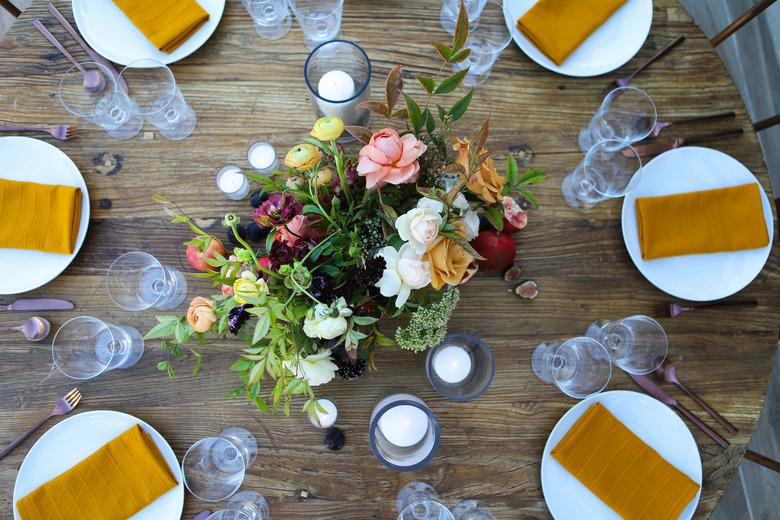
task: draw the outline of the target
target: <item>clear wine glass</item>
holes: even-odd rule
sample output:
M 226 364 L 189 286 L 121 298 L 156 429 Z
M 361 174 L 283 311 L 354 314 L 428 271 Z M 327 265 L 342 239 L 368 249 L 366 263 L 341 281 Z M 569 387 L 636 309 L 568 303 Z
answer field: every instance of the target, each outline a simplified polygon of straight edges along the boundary
M 144 351 L 144 343 L 140 332 L 130 326 L 107 323 L 91 316 L 79 316 L 71 319 L 62 324 L 52 340 L 52 354 L 55 367 L 69 378 L 81 380 L 90 379 L 108 370 L 129 368 L 140 360 Z
M 625 371 L 632 374 L 646 374 L 655 371 L 664 361 L 668 352 L 668 338 L 662 326 L 655 319 L 642 315 L 634 315 L 618 321 L 596 321 L 589 326 L 585 335 L 603 344 L 607 349 L 612 359 L 613 363 Z
M 461 0 L 443 0 L 440 15 L 440 22 L 443 29 L 450 34 L 454 34 L 460 7 Z M 480 15 L 488 0 L 465 0 L 465 4 L 468 15 L 470 26 L 472 28 L 476 27 Z
M 270 520 L 270 509 L 267 500 L 259 493 L 251 491 L 241 491 L 232 497 L 228 503 L 226 509 L 215 512 L 206 518 L 206 520 Z
M 536 376 L 543 381 L 553 383 L 563 392 L 573 398 L 582 399 L 602 391 L 607 385 L 611 377 L 611 365 L 609 353 L 601 343 L 589 337 L 577 337 L 566 340 L 540 344 L 534 351 L 532 357 L 532 368 Z
M 130 311 L 142 311 L 152 307 L 162 310 L 168 310 L 176 308 L 184 301 L 187 291 L 187 282 L 183 275 L 178 269 L 163 265 L 153 255 L 140 251 L 132 251 L 119 256 L 111 265 L 106 276 L 106 284 L 109 298 L 120 308 Z
M 252 18 L 254 23 L 255 30 L 259 36 L 271 40 L 277 40 L 287 35 L 290 30 L 292 23 L 292 19 L 289 15 L 289 10 L 287 0 L 241 0 L 245 8 Z
M 581 151 L 587 152 L 596 142 L 607 139 L 615 139 L 623 143 L 615 146 L 619 149 L 626 144 L 630 144 L 644 139 L 650 135 L 657 121 L 657 111 L 653 100 L 647 93 L 636 87 L 627 86 L 616 88 L 607 94 L 600 107 L 587 126 L 580 130 L 578 142 Z
M 196 498 L 208 502 L 216 502 L 227 499 L 237 491 L 243 482 L 246 470 L 255 461 L 259 449 L 256 439 L 248 430 L 237 426 L 223 430 L 217 437 L 211 437 L 199 440 L 188 449 L 182 461 L 182 469 L 185 486 Z
M 469 70 L 463 81 L 464 86 L 473 87 L 483 84 L 489 77 L 492 67 L 502 51 L 507 47 L 512 37 L 505 20 L 501 3 L 496 0 L 489 0 L 483 3 L 483 8 L 479 16 L 477 25 L 470 28 L 465 47 L 471 49 L 469 57 L 463 61 L 453 64 L 453 71 L 457 72 L 469 66 Z
M 399 515 L 396 520 L 455 520 L 451 511 L 445 506 L 440 501 L 438 494 L 433 486 L 424 482 L 417 481 L 413 481 L 402 488 L 397 495 L 396 506 Z
M 464 500 L 457 504 L 453 511 L 453 513 L 455 520 L 496 520 L 496 518 L 484 504 L 477 500 L 470 499 L 468 500 Z
M 104 89 L 97 91 L 85 89 L 83 83 L 83 72 L 76 66 L 70 67 L 61 77 L 58 89 L 59 98 L 64 108 L 74 115 L 98 125 L 102 127 L 110 137 L 117 139 L 129 139 L 139 133 L 143 125 L 143 118 L 138 115 L 132 102 L 122 90 L 117 88 L 117 82 L 109 70 L 101 64 L 90 62 L 82 62 L 81 67 L 86 71 L 98 71 L 104 78 Z
M 136 108 L 136 112 L 155 126 L 164 138 L 172 140 L 181 140 L 189 136 L 195 129 L 197 122 L 195 111 L 188 105 L 176 82 L 174 75 L 166 65 L 154 59 L 139 59 L 128 64 L 120 73 L 128 85 L 128 95 Z
M 608 139 L 597 143 L 590 149 L 581 163 L 571 172 L 564 177 L 561 186 L 561 193 L 566 203 L 572 207 L 579 209 L 587 209 L 605 200 L 622 197 L 626 195 L 640 180 L 643 169 L 641 159 L 635 149 L 614 139 Z M 616 145 L 624 149 L 620 150 L 615 149 Z
M 340 31 L 343 8 L 343 0 L 289 0 L 290 6 L 303 31 L 305 45 L 311 51 L 321 43 L 335 39 Z

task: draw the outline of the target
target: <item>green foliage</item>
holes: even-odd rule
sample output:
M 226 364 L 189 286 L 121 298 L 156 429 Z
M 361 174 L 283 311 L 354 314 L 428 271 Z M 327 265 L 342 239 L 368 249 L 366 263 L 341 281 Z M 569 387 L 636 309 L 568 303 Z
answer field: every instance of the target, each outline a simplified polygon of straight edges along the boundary
M 447 334 L 447 324 L 459 300 L 459 290 L 452 286 L 448 286 L 441 294 L 441 298 L 438 302 L 425 306 L 420 307 L 410 314 L 409 324 L 405 327 L 400 327 L 396 330 L 395 339 L 399 346 L 405 349 L 420 352 L 441 342 Z

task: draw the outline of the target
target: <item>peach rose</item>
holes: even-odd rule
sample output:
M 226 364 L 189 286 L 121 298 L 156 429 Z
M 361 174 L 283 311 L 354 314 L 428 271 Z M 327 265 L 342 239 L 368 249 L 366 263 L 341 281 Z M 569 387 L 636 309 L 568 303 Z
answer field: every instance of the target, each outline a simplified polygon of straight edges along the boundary
M 358 175 L 366 177 L 366 187 L 370 189 L 388 184 L 396 185 L 415 182 L 419 174 L 420 166 L 417 159 L 426 151 L 427 146 L 416 138 L 413 134 L 407 134 L 402 137 L 394 129 L 383 129 L 373 134 L 368 144 L 359 151 Z
M 203 297 L 195 297 L 191 302 L 186 315 L 187 323 L 197 332 L 207 332 L 217 320 L 214 310 L 213 302 Z
M 463 279 L 469 264 L 475 259 L 459 245 L 451 239 L 440 235 L 432 244 L 422 258 L 430 264 L 431 280 L 431 284 L 434 289 L 438 290 L 446 284 L 453 285 L 459 285 Z
M 494 204 L 500 199 L 500 195 L 504 186 L 505 178 L 499 175 L 492 159 L 489 157 L 483 161 L 475 172 L 470 172 L 470 162 L 469 158 L 470 144 L 469 139 L 464 139 L 454 138 L 453 145 L 453 149 L 457 154 L 456 162 L 464 167 L 468 177 L 466 188 L 488 204 Z M 482 148 L 480 152 L 485 151 Z

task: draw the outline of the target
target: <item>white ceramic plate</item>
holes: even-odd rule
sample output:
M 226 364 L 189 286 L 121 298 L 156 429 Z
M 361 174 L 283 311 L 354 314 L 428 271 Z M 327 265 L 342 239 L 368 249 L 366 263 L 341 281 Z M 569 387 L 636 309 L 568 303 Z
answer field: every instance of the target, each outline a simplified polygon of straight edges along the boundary
M 172 53 L 161 52 L 140 32 L 119 8 L 110 0 L 72 0 L 72 8 L 78 29 L 89 45 L 98 53 L 109 60 L 122 65 L 126 65 L 134 60 L 150 58 L 168 64 L 181 60 L 199 49 L 211 36 L 217 28 L 223 13 L 226 0 L 198 0 L 199 4 L 210 14 L 209 20 L 185 42 Z
M 152 438 L 172 470 L 178 485 L 132 517 L 133 520 L 152 520 L 177 519 L 181 517 L 184 501 L 184 489 L 180 466 L 175 454 L 164 438 L 153 428 L 145 422 L 130 415 L 114 411 L 89 411 L 67 418 L 47 431 L 32 447 L 20 467 L 13 493 L 13 504 L 39 486 L 67 470 L 134 425 L 139 424 Z M 14 520 L 21 520 L 15 507 L 14 507 Z
M 656 157 L 644 166 L 644 171 L 638 183 L 624 199 L 622 211 L 622 229 L 624 241 L 633 262 L 648 281 L 661 290 L 678 298 L 694 301 L 709 301 L 727 297 L 743 289 L 760 273 L 768 258 L 773 240 L 774 228 L 771 205 L 762 187 L 760 191 L 770 243 L 765 248 L 722 253 L 689 255 L 650 260 L 642 259 L 637 229 L 635 201 L 638 197 L 656 196 L 727 187 L 754 182 L 760 185 L 754 175 L 740 162 L 726 154 L 712 149 L 690 146 L 668 151 Z
M 59 275 L 73 260 L 82 246 L 89 225 L 90 209 L 88 190 L 80 171 L 67 155 L 54 146 L 43 141 L 25 137 L 14 136 L 0 138 L 0 177 L 11 180 L 35 182 L 45 184 L 57 184 L 80 187 L 82 192 L 81 220 L 74 251 L 71 255 L 49 253 L 27 250 L 0 248 L 0 272 L 4 273 L 0 278 L 0 294 L 14 294 L 33 290 L 47 283 Z
M 652 0 L 629 0 L 619 9 L 559 66 L 544 54 L 516 28 L 516 21 L 531 8 L 538 0 L 508 0 L 503 3 L 505 19 L 516 43 L 527 56 L 543 67 L 563 75 L 579 77 L 596 76 L 610 72 L 620 67 L 631 59 L 641 48 L 649 32 L 652 23 L 653 9 Z
M 660 454 L 666 460 L 701 486 L 702 480 L 702 467 L 697 445 L 685 423 L 667 406 L 645 394 L 628 391 L 611 391 L 594 395 L 573 406 L 558 422 L 551 432 L 544 449 L 541 465 L 541 478 L 544 497 L 552 516 L 557 520 L 620 520 L 620 516 L 602 502 L 549 454 L 576 421 L 592 404 L 601 403 L 636 435 Z M 683 511 L 679 520 L 688 520 L 692 518 L 700 498 L 700 491 Z

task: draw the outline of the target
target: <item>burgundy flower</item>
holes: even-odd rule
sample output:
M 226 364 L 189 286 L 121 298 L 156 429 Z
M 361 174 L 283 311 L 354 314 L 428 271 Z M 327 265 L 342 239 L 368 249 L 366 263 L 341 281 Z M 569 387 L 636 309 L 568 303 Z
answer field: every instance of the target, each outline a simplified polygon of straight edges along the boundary
M 293 195 L 286 193 L 278 193 L 273 195 L 256 209 L 253 216 L 258 225 L 265 227 L 277 227 L 282 226 L 292 220 L 293 218 L 302 213 L 302 209 L 301 205 Z
M 277 270 L 283 265 L 291 264 L 295 258 L 295 253 L 293 247 L 286 244 L 286 243 L 276 239 L 272 244 L 268 256 L 270 265 L 272 269 Z

